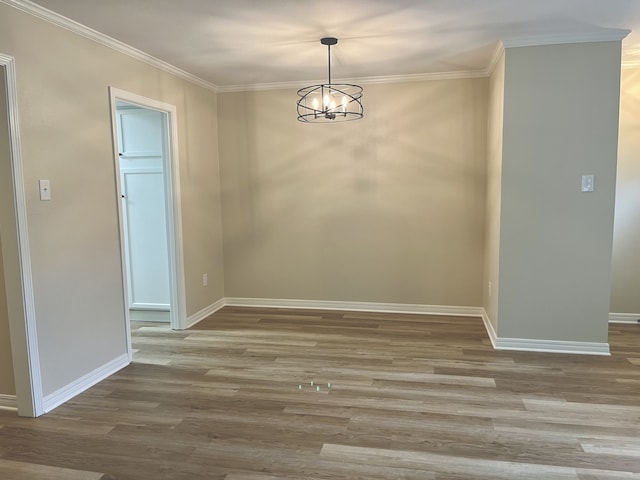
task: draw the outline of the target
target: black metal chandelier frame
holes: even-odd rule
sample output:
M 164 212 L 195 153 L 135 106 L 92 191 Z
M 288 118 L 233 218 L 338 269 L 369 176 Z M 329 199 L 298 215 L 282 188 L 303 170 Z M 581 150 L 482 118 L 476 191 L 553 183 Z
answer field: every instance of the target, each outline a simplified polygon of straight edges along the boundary
M 331 84 L 331 46 L 337 44 L 337 38 L 331 37 L 325 37 L 320 40 L 321 44 L 327 46 L 328 54 L 328 83 L 312 85 L 299 89 L 297 93 L 299 97 L 297 104 L 298 121 L 321 123 L 357 120 L 363 117 L 364 112 L 362 103 L 363 89 L 359 85 L 342 83 L 338 84 Z

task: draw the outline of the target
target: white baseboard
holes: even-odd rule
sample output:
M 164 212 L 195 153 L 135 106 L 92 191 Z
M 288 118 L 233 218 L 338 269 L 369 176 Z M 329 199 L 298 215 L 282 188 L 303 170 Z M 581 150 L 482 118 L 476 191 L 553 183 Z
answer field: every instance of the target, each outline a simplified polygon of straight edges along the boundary
M 610 355 L 609 343 L 585 342 L 535 339 L 503 338 L 497 337 L 494 347 L 497 350 L 508 350 L 538 352 L 551 353 L 576 354 L 601 355 Z
M 281 308 L 290 308 L 332 310 L 359 311 L 386 313 L 405 313 L 439 315 L 456 316 L 467 316 L 482 317 L 483 307 L 433 305 L 407 304 L 360 302 L 326 301 L 308 300 L 229 297 L 223 300 L 225 306 L 235 306 Z
M 640 324 L 640 313 L 609 313 L 609 323 L 623 323 Z
M 264 307 L 269 308 L 290 308 L 332 310 L 359 311 L 385 313 L 406 313 L 453 316 L 480 317 L 483 321 L 486 330 L 494 349 L 554 353 L 589 354 L 594 355 L 610 355 L 608 343 L 583 342 L 551 340 L 508 338 L 499 338 L 483 307 L 409 304 L 358 302 L 326 301 L 289 299 L 252 298 L 238 297 L 226 297 L 188 318 L 188 327 L 192 326 L 224 306 Z
M 15 395 L 10 395 L 0 394 L 0 410 L 6 410 L 17 411 L 17 404 Z
M 123 368 L 127 366 L 130 362 L 128 354 L 124 354 L 78 379 L 50 394 L 44 397 L 43 402 L 44 408 L 44 412 L 47 413 L 93 386 Z
M 592 355 L 610 355 L 609 343 L 584 342 L 534 339 L 526 339 L 498 337 L 484 307 L 483 310 L 482 318 L 489 337 L 495 350 L 503 350 L 524 351 L 552 353 L 587 354 Z
M 483 307 L 481 316 L 486 330 L 492 345 L 495 350 L 496 348 L 497 335 L 492 323 L 491 322 L 485 309 Z
M 189 328 L 193 326 L 227 305 L 225 298 L 222 298 L 216 302 L 206 307 L 192 315 L 187 318 L 186 328 Z

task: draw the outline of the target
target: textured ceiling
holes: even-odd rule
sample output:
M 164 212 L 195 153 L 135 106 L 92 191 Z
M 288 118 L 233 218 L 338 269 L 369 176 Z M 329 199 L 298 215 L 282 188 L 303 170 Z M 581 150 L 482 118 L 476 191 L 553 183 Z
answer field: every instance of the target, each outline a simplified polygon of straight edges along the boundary
M 557 39 L 595 37 L 621 33 L 615 30 L 632 30 L 623 42 L 624 62 L 640 63 L 640 0 L 284 0 L 35 0 L 35 3 L 154 56 L 218 86 L 225 87 L 241 85 L 319 80 L 326 78 L 326 49 L 318 41 L 323 36 L 339 37 L 339 44 L 332 48 L 333 74 L 334 78 L 354 78 L 486 70 L 499 40 L 517 44 Z

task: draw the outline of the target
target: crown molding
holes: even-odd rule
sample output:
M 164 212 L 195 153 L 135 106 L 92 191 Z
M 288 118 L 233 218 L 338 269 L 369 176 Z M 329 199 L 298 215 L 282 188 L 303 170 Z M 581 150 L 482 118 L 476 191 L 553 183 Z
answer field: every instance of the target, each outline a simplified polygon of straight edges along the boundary
M 36 4 L 28 0 L 0 0 L 0 3 L 6 4 L 26 13 L 72 32 L 138 60 L 180 78 L 214 92 L 217 92 L 218 88 L 215 84 L 209 82 L 142 51 L 113 38 Z
M 504 48 L 512 48 L 532 46 L 538 46 L 562 44 L 599 42 L 614 41 L 622 41 L 632 31 L 624 29 L 607 29 L 598 32 L 574 34 L 564 34 L 524 37 L 514 38 L 507 40 L 503 40 Z
M 497 44 L 491 57 L 488 65 L 485 71 L 486 76 L 490 76 L 493 72 L 505 50 L 504 42 L 500 41 Z
M 437 72 L 417 74 L 394 75 L 333 79 L 332 83 L 335 84 L 355 83 L 360 84 L 374 84 L 397 83 L 427 81 L 478 78 L 487 76 L 487 69 L 475 70 L 444 72 Z M 312 85 L 317 85 L 326 83 L 326 79 L 321 80 L 316 80 L 289 82 L 274 82 L 270 83 L 217 86 L 218 93 L 226 93 L 250 91 L 297 89 Z

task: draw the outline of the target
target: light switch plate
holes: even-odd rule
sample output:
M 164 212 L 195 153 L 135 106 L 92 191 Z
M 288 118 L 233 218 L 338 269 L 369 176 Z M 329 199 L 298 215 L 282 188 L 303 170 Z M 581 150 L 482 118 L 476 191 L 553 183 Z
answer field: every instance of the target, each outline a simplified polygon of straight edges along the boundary
M 40 198 L 41 201 L 47 201 L 51 200 L 51 198 L 50 181 L 47 179 L 42 179 L 44 180 L 39 180 L 39 184 Z
M 582 177 L 581 192 L 593 192 L 594 190 L 594 175 L 583 175 Z

